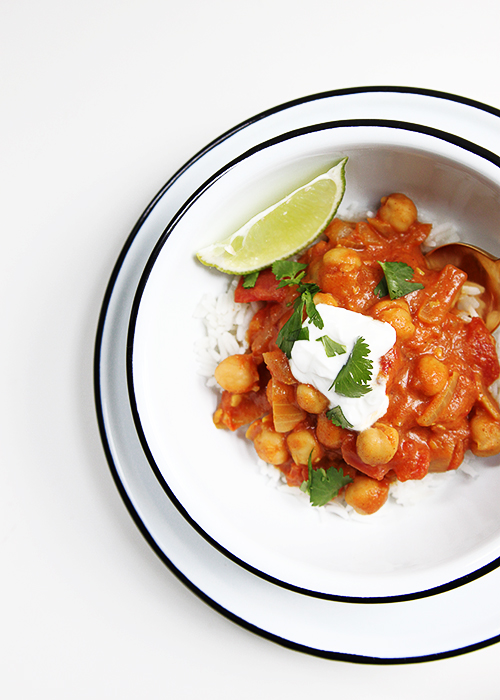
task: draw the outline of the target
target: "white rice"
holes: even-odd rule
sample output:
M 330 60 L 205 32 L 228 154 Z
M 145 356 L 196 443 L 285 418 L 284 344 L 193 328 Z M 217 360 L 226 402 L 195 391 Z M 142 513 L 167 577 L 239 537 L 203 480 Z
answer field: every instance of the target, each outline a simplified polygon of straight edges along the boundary
M 241 304 L 234 302 L 234 292 L 238 283 L 238 278 L 231 278 L 226 290 L 217 296 L 205 294 L 200 301 L 194 313 L 194 317 L 200 319 L 205 327 L 206 335 L 198 340 L 195 344 L 195 351 L 199 366 L 199 373 L 207 378 L 206 385 L 220 389 L 213 375 L 218 364 L 229 355 L 243 353 L 249 348 L 246 339 L 246 331 L 253 316 L 260 307 L 259 303 Z
M 456 228 L 452 223 L 446 223 L 434 224 L 429 235 L 422 245 L 422 249 L 424 253 L 443 245 L 460 241 L 460 237 Z M 431 222 L 428 218 L 422 219 L 423 220 Z
M 200 301 L 193 316 L 202 320 L 206 335 L 195 343 L 195 351 L 201 375 L 206 378 L 206 386 L 222 392 L 214 377 L 214 372 L 218 364 L 229 355 L 243 353 L 247 350 L 246 331 L 253 316 L 262 305 L 258 302 L 239 304 L 234 301 L 234 294 L 239 277 L 229 278 L 227 289 L 217 296 L 205 294 Z M 425 499 L 448 480 L 454 478 L 474 478 L 479 474 L 473 463 L 474 457 L 468 452 L 458 470 L 442 473 L 430 473 L 422 480 L 413 480 L 391 484 L 389 493 L 391 502 L 400 506 L 411 506 Z M 299 489 L 287 486 L 285 477 L 279 469 L 262 461 L 255 455 L 260 474 L 267 487 L 276 488 L 291 496 L 303 499 L 306 504 L 310 498 Z M 458 314 L 467 322 L 477 315 L 480 303 L 478 297 L 484 289 L 474 283 L 466 283 L 457 304 Z M 423 247 L 425 252 L 443 244 L 460 241 L 455 225 L 449 223 L 434 225 Z M 320 509 L 326 516 L 333 515 L 363 522 L 372 521 L 374 517 L 381 517 L 384 508 L 368 518 L 359 514 L 340 497 Z M 342 211 L 341 218 L 352 220 L 374 216 L 373 212 L 361 212 L 355 203 Z M 490 388 L 495 399 L 500 401 L 500 378 Z M 500 350 L 500 328 L 493 334 Z M 421 220 L 429 221 L 424 212 Z

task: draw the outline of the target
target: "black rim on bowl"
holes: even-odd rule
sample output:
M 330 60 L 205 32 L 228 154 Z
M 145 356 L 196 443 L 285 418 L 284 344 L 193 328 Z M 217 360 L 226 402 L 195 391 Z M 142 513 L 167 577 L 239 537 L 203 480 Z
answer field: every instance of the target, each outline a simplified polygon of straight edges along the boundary
M 405 130 L 430 136 L 452 144 L 483 158 L 500 168 L 500 157 L 484 148 L 458 137 L 436 129 L 415 124 L 385 120 L 356 119 L 331 122 L 309 126 L 286 133 L 255 146 L 230 162 L 211 177 L 188 199 L 168 225 L 160 237 L 146 265 L 137 289 L 132 308 L 129 327 L 127 347 L 127 378 L 130 401 L 133 417 L 141 444 L 153 471 L 164 490 L 179 511 L 196 531 L 223 554 L 252 573 L 277 585 L 302 594 L 334 601 L 365 603 L 378 603 L 399 602 L 437 594 L 458 587 L 487 573 L 500 565 L 500 557 L 470 573 L 435 587 L 397 595 L 379 596 L 348 596 L 316 591 L 294 585 L 266 573 L 245 561 L 226 548 L 209 534 L 186 509 L 176 496 L 163 476 L 151 451 L 141 420 L 134 387 L 133 364 L 134 343 L 136 323 L 142 296 L 151 272 L 163 247 L 179 221 L 202 194 L 226 172 L 252 155 L 279 143 L 310 133 L 340 128 L 377 127 Z

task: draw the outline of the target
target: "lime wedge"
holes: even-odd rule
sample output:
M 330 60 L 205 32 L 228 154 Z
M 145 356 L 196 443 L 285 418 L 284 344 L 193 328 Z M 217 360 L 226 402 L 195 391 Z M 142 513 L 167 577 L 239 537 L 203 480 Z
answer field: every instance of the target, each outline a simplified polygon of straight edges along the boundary
M 275 261 L 287 258 L 299 252 L 309 245 L 319 236 L 334 217 L 345 191 L 345 166 L 348 158 L 343 158 L 327 171 L 296 190 L 275 204 L 250 219 L 245 225 L 223 240 L 204 248 L 197 253 L 197 257 L 203 264 L 231 274 L 242 275 L 268 267 Z

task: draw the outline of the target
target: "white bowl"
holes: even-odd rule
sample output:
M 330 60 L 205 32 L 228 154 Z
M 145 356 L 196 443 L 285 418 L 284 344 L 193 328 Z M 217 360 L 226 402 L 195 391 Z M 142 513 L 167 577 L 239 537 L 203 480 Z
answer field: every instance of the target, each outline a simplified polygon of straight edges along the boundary
M 415 200 L 422 220 L 454 223 L 462 239 L 495 252 L 499 246 L 500 216 L 500 173 L 498 157 L 452 135 L 409 124 L 359 121 L 318 125 L 290 133 L 254 148 L 217 173 L 183 206 L 161 237 L 144 271 L 132 312 L 129 336 L 129 388 L 136 427 L 153 470 L 178 509 L 198 531 L 227 556 L 258 575 L 282 585 L 314 596 L 352 599 L 411 598 L 432 590 L 453 587 L 500 564 L 500 518 L 496 495 L 500 488 L 500 459 L 477 460 L 478 477 L 473 479 L 454 474 L 428 498 L 412 507 L 387 506 L 378 514 L 357 522 L 326 514 L 293 495 L 294 490 L 269 488 L 266 479 L 260 472 L 252 444 L 232 432 L 216 430 L 211 419 L 219 397 L 199 376 L 193 344 L 203 335 L 202 323 L 192 315 L 204 293 L 219 294 L 227 285 L 227 276 L 199 265 L 194 256 L 198 249 L 227 235 L 249 218 L 328 166 L 337 156 L 348 155 L 346 194 L 338 215 L 352 208 L 374 210 L 382 195 L 401 190 Z

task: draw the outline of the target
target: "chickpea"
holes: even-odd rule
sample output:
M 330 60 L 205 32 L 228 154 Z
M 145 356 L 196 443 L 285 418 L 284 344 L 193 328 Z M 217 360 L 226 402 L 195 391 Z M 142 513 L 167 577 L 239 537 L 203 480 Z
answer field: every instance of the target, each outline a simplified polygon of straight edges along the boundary
M 383 300 L 374 305 L 372 312 L 373 317 L 390 324 L 395 329 L 397 338 L 402 341 L 410 339 L 415 334 L 415 328 L 407 302 L 402 299 L 396 299 L 392 300 Z
M 353 250 L 338 246 L 326 252 L 323 257 L 323 262 L 327 267 L 337 268 L 342 272 L 351 272 L 360 268 L 362 263 L 360 256 Z
M 313 282 L 311 283 L 319 284 L 319 275 L 321 267 L 322 261 L 322 257 L 318 257 L 310 261 L 308 265 L 308 281 Z
M 289 458 L 289 452 L 286 445 L 286 441 L 284 435 L 275 431 L 271 426 L 266 426 L 254 437 L 254 447 L 259 457 L 264 461 L 270 464 L 277 465 L 285 463 Z
M 414 378 L 417 388 L 421 390 L 426 396 L 434 396 L 443 390 L 447 383 L 449 375 L 449 371 L 445 364 L 429 353 L 420 357 L 416 365 Z
M 471 449 L 476 456 L 487 457 L 500 453 L 500 423 L 494 419 L 485 411 L 478 410 L 471 420 L 470 425 L 472 442 Z
M 381 199 L 381 206 L 378 212 L 378 218 L 392 226 L 397 232 L 402 233 L 408 230 L 413 223 L 417 220 L 417 210 L 413 201 L 403 194 L 395 193 Z
M 351 235 L 355 228 L 355 224 L 351 222 L 347 222 L 340 219 L 334 218 L 325 230 L 325 234 L 332 243 L 338 244 L 342 239 L 347 237 Z
M 333 424 L 331 420 L 326 417 L 325 413 L 321 413 L 318 417 L 317 421 L 316 432 L 317 437 L 320 443 L 326 447 L 332 449 L 336 449 L 340 448 L 343 438 L 347 432 L 339 427 Z
M 371 427 L 364 430 L 359 433 L 356 440 L 356 450 L 359 457 L 364 463 L 373 466 L 387 464 L 395 456 L 399 443 L 399 436 L 397 430 L 391 426 L 380 423 L 376 423 Z
M 316 388 L 309 384 L 298 384 L 296 391 L 296 397 L 299 407 L 308 412 L 314 414 L 320 414 L 329 406 L 329 400 L 320 392 Z
M 355 509 L 359 514 L 369 515 L 374 513 L 380 509 L 387 501 L 389 490 L 389 485 L 385 480 L 379 481 L 364 475 L 356 475 L 353 482 L 346 487 L 345 496 L 345 501 Z
M 261 418 L 256 420 L 250 424 L 246 431 L 245 436 L 250 440 L 254 441 L 256 436 L 266 427 L 274 428 L 271 414 L 267 414 Z
M 231 393 L 240 394 L 259 390 L 259 376 L 253 355 L 247 354 L 236 354 L 225 358 L 217 367 L 214 374 L 216 380 L 221 387 Z
M 299 430 L 289 434 L 286 439 L 288 448 L 295 463 L 304 465 L 308 464 L 309 457 L 311 454 L 311 462 L 315 463 L 320 460 L 323 455 L 323 450 L 320 444 L 319 444 L 313 431 L 309 430 Z

